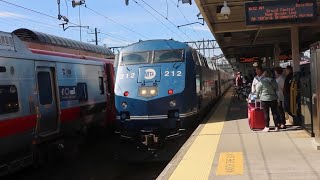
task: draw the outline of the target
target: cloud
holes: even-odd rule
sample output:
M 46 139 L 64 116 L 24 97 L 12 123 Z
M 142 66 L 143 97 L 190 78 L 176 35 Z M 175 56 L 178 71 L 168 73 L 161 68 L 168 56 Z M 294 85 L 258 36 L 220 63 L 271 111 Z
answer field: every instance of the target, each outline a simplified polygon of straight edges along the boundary
M 7 12 L 3 11 L 5 12 L 0 12 L 0 17 L 15 18 L 28 18 L 25 16 L 20 14 L 9 12 Z
M 198 31 L 205 31 L 210 32 L 210 29 L 206 26 L 194 26 L 193 28 Z M 191 26 L 190 28 L 192 28 Z

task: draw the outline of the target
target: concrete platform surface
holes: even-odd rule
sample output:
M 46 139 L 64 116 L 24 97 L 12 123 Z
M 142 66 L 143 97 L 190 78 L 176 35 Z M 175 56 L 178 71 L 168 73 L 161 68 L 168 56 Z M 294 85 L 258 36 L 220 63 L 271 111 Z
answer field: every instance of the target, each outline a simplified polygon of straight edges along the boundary
M 176 155 L 158 177 L 157 179 L 201 180 L 210 179 L 227 180 L 231 179 L 242 180 L 277 180 L 320 180 L 320 151 L 316 150 L 314 143 L 314 138 L 310 137 L 306 132 L 299 127 L 290 126 L 286 129 L 275 132 L 264 132 L 251 130 L 248 125 L 246 102 L 232 98 L 232 91 L 229 91 L 211 113 L 208 117 L 206 122 L 200 125 Z

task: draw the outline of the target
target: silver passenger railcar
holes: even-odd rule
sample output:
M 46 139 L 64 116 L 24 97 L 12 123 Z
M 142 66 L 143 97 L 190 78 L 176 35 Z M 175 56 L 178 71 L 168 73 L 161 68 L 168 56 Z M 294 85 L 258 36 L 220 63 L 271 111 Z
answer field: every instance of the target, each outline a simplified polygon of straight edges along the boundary
M 20 38 L 25 41 L 22 41 L 13 33 L 0 32 L 0 175 L 15 171 L 20 168 L 28 165 L 40 159 L 41 147 L 50 144 L 55 144 L 63 148 L 63 136 L 67 134 L 86 130 L 92 126 L 104 126 L 110 121 L 113 116 L 113 100 L 110 99 L 110 94 L 113 94 L 113 78 L 112 61 L 99 57 L 93 57 L 81 55 L 62 53 L 63 47 L 60 52 L 46 51 L 44 47 L 51 50 L 54 48 L 59 49 L 58 45 L 54 45 L 47 43 L 38 43 L 39 49 L 31 49 L 26 39 L 21 38 L 22 31 L 34 38 L 35 33 L 28 30 L 20 30 Z M 68 40 L 54 36 L 49 38 L 56 38 L 56 42 L 64 40 L 67 42 Z M 75 50 L 68 47 L 64 49 L 68 49 Z M 78 51 L 82 51 L 79 46 Z

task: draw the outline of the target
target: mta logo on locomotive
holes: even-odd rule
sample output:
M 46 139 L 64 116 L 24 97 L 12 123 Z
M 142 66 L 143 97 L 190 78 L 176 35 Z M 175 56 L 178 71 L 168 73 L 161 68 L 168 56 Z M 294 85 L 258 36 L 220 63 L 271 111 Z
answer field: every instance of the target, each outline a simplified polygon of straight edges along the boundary
M 156 71 L 153 69 L 147 69 L 145 70 L 145 74 L 144 78 L 147 79 L 153 79 L 156 75 Z

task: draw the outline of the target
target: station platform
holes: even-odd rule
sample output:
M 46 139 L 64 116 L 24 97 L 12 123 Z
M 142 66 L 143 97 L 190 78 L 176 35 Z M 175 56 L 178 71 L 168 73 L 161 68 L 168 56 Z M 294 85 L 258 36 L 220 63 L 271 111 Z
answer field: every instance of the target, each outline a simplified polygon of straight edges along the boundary
M 314 138 L 310 137 L 305 131 L 298 127 L 290 126 L 277 132 L 268 132 L 254 131 L 249 128 L 247 116 L 247 105 L 245 101 L 241 101 L 232 97 L 233 89 L 231 88 L 209 114 L 206 120 L 198 127 L 171 161 L 157 178 L 159 180 L 167 179 L 174 180 L 203 180 L 212 179 L 227 180 L 231 179 L 244 180 L 287 180 L 320 180 L 320 151 L 316 150 L 314 143 Z

